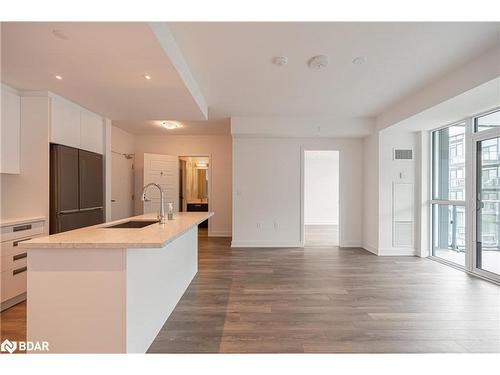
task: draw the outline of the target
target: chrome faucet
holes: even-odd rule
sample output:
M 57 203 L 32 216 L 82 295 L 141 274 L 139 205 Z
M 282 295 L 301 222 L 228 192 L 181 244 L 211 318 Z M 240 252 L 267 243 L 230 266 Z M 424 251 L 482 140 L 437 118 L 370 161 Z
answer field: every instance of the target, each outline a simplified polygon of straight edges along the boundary
M 146 198 L 146 191 L 148 187 L 153 186 L 157 187 L 159 189 L 160 193 L 160 207 L 158 215 L 158 219 L 160 224 L 164 224 L 165 222 L 164 200 L 164 194 L 162 189 L 160 185 L 155 183 L 150 183 L 146 185 L 145 185 L 143 189 L 142 196 L 141 200 L 144 202 L 149 201 L 151 201 Z

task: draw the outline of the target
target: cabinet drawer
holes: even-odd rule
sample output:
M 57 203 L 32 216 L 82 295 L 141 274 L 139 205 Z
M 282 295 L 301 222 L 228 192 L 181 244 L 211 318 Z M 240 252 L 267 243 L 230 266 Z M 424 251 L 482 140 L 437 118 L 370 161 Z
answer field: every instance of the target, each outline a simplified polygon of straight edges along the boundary
M 39 221 L 37 222 L 24 223 L 15 225 L 3 226 L 1 229 L 1 239 L 4 243 L 4 241 L 12 240 L 38 235 L 43 233 L 44 221 Z
M 26 266 L 24 266 L 11 270 L 1 272 L 1 302 L 3 302 L 19 295 L 26 292 L 27 288 L 27 273 Z
M 31 237 L 26 237 L 18 239 L 13 240 L 5 241 L 0 244 L 0 255 L 2 259 L 7 256 L 14 256 L 24 252 L 23 249 L 21 249 L 19 245 L 21 242 L 29 240 L 36 237 L 37 236 L 29 236 Z
M 15 269 L 23 267 L 27 265 L 27 252 L 17 254 L 13 255 L 2 256 L 1 267 L 1 272 Z

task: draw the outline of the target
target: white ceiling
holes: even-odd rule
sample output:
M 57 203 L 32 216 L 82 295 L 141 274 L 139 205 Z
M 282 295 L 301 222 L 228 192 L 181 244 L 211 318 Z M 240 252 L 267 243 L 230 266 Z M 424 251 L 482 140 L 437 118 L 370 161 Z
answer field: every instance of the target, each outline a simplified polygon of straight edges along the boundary
M 281 130 L 288 135 L 295 127 L 293 120 L 309 118 L 315 121 L 304 121 L 303 134 L 312 126 L 326 136 L 352 135 L 361 136 L 370 132 L 372 118 L 382 113 L 397 102 L 462 64 L 500 43 L 500 23 L 192 23 L 159 23 L 151 24 L 138 22 L 74 23 L 4 23 L 1 32 L 2 63 L 1 76 L 3 82 L 22 90 L 51 91 L 113 120 L 114 125 L 135 134 L 230 134 L 229 117 L 248 116 L 282 118 Z M 309 70 L 307 60 L 318 53 L 328 55 L 330 65 L 322 71 Z M 181 120 L 185 128 L 168 131 L 159 127 L 154 120 Z M 280 68 L 272 64 L 273 56 L 288 56 L 288 65 Z M 205 121 L 204 111 L 200 102 L 207 102 L 211 121 Z M 367 59 L 363 65 L 351 64 L 358 55 Z M 68 39 L 60 39 L 53 35 L 53 30 L 60 30 Z M 146 73 L 153 77 L 150 81 L 143 78 Z M 56 80 L 54 74 L 63 76 L 63 80 Z
M 229 119 L 216 119 L 218 120 L 200 121 L 181 121 L 182 128 L 169 130 L 161 127 L 161 120 L 137 121 L 113 121 L 112 124 L 132 134 L 141 135 L 231 135 L 231 127 Z
M 1 81 L 21 90 L 52 91 L 112 120 L 177 119 L 200 120 L 205 118 L 178 71 L 166 54 L 148 23 L 104 22 L 71 22 L 65 23 L 37 22 L 15 23 L 3 22 L 1 32 L 2 52 Z M 53 30 L 60 30 L 68 39 L 61 39 L 53 36 Z M 153 78 L 149 81 L 143 77 L 146 73 Z M 56 74 L 61 75 L 63 80 L 54 79 Z
M 237 116 L 308 116 L 369 117 L 376 116 L 402 98 L 409 95 L 438 77 L 500 43 L 500 23 L 272 23 L 170 23 L 169 25 L 182 52 L 209 105 L 210 118 Z M 324 71 L 312 71 L 306 65 L 308 58 L 318 54 L 326 54 L 331 62 Z M 288 56 L 288 65 L 280 68 L 271 63 L 272 57 L 280 55 Z M 358 56 L 365 56 L 366 64 L 352 65 L 352 60 Z

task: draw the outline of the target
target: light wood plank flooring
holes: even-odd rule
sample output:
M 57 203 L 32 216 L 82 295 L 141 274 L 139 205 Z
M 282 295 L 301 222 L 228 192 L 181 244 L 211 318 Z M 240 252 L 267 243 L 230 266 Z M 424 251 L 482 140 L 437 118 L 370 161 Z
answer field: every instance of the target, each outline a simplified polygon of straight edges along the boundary
M 158 353 L 252 353 L 311 352 L 330 353 L 353 352 L 379 353 L 390 352 L 500 352 L 500 287 L 431 260 L 412 257 L 378 257 L 361 249 L 317 248 L 293 249 L 230 249 L 230 239 L 200 238 L 199 272 L 148 351 Z
M 434 261 L 413 257 L 377 257 L 361 249 L 318 248 L 292 249 L 230 249 L 230 239 L 200 237 L 199 272 L 150 348 L 151 353 L 296 353 L 309 352 L 332 353 L 352 352 L 373 353 L 396 352 L 500 352 L 500 287 Z M 22 339 L 26 335 L 24 302 L 0 314 L 2 338 Z
M 305 245 L 308 247 L 324 247 L 339 246 L 339 229 L 337 225 L 305 225 L 304 235 L 305 237 Z

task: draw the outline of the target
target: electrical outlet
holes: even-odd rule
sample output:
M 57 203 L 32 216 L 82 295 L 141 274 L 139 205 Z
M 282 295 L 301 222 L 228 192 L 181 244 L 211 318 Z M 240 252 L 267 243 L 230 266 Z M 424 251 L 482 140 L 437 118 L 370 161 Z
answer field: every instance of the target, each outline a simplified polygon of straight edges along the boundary
M 275 221 L 273 225 L 275 230 L 279 229 L 279 226 L 278 222 Z
M 262 229 L 262 223 L 261 222 L 257 222 L 256 225 L 256 226 L 258 229 Z

